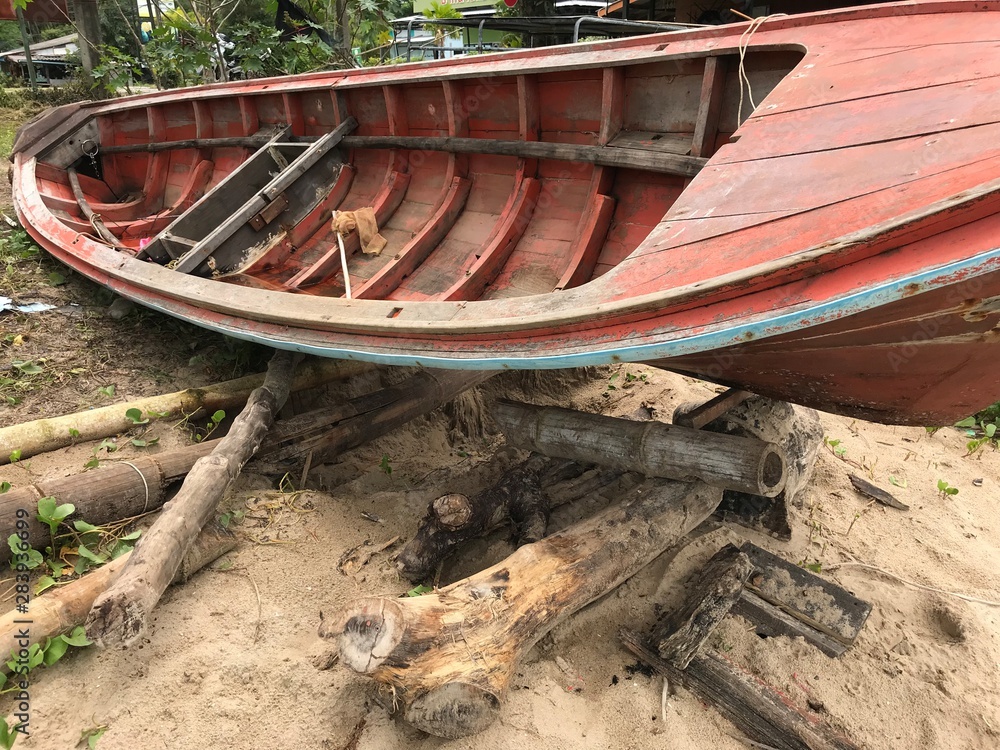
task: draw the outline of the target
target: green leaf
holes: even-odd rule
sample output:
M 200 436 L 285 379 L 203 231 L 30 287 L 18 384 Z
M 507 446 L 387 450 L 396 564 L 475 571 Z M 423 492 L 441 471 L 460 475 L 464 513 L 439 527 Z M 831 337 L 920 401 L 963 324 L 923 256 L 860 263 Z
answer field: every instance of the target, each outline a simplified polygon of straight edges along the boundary
M 0 747 L 4 750 L 11 750 L 15 744 L 18 734 L 16 730 L 17 724 L 13 729 L 8 725 L 5 717 L 0 717 Z M 14 0 L 16 5 L 18 0 Z M 4 682 L 7 681 L 5 677 Z
M 954 427 L 963 427 L 965 428 L 974 427 L 977 425 L 976 418 L 972 416 L 955 423 Z
M 139 448 L 143 448 L 155 445 L 159 442 L 159 437 L 155 437 L 149 439 L 135 438 L 130 441 L 133 446 Z
M 71 427 L 70 429 L 69 427 L 69 434 L 72 439 L 75 439 L 80 437 L 80 433 L 78 429 L 76 428 Z
M 0 494 L 4 494 L 10 490 L 12 485 L 7 481 L 0 481 Z
M 990 424 L 984 424 L 984 431 L 987 437 L 992 438 L 996 435 L 997 429 L 997 424 L 994 423 Z
M 45 646 L 43 659 L 45 666 L 50 666 L 57 662 L 65 654 L 69 647 L 68 643 L 59 636 Z
M 95 448 L 94 451 L 95 455 L 103 449 L 107 450 L 108 453 L 114 453 L 118 448 L 117 444 L 111 439 L 109 438 L 102 441 L 100 445 Z
M 44 575 L 39 578 L 36 584 L 35 593 L 37 595 L 56 585 L 55 579 L 48 575 Z
M 226 412 L 222 410 L 218 410 L 212 415 L 211 419 L 216 425 L 222 422 L 226 417 Z
M 907 481 L 905 478 L 899 479 L 892 475 L 889 475 L 889 482 L 895 486 L 906 488 L 907 486 Z
M 84 626 L 76 626 L 70 633 L 60 636 L 67 644 L 76 647 L 83 647 L 91 645 L 93 642 L 87 638 Z
M 80 557 L 97 564 L 102 564 L 108 559 L 105 555 L 93 552 L 83 544 L 78 546 L 77 551 Z
M 30 647 L 27 666 L 29 670 L 35 668 L 44 661 L 44 653 L 39 643 L 35 643 Z
M 146 413 L 147 417 L 155 419 L 158 418 L 162 418 L 167 416 L 171 413 L 168 411 L 162 411 L 148 410 Z
M 14 449 L 9 455 L 9 462 L 14 463 L 20 461 L 23 452 L 19 449 Z
M 114 397 L 115 393 L 116 386 L 113 384 L 109 385 L 98 388 L 99 394 L 109 397 Z
M 418 597 L 428 593 L 432 593 L 433 589 L 431 586 L 423 585 L 419 585 L 406 592 L 406 597 Z
M 127 542 L 119 540 L 110 553 L 110 558 L 112 561 L 133 550 L 133 545 Z
M 97 742 L 103 735 L 107 731 L 108 727 L 104 726 L 85 731 L 81 737 L 81 741 L 86 738 L 87 742 L 88 750 L 96 750 Z
M 83 520 L 77 520 L 73 522 L 73 524 L 75 529 L 80 532 L 84 533 L 98 531 L 98 527 Z
M 52 286 L 57 286 L 64 285 L 66 281 L 65 277 L 61 274 L 57 272 L 50 272 L 47 277 L 48 283 Z
M 143 419 L 141 410 L 137 408 L 131 408 L 126 411 L 125 416 L 135 425 L 141 425 L 146 424 L 150 421 L 147 419 Z
M 91 469 L 98 468 L 100 464 L 100 460 L 95 456 L 90 459 L 83 465 L 85 470 Z
M 37 504 L 38 516 L 43 522 L 47 522 L 52 519 L 56 509 L 56 499 L 52 496 L 48 496 L 40 499 Z
M 142 530 L 136 530 L 120 538 L 122 542 L 123 541 L 134 541 L 138 539 L 142 535 Z
M 42 367 L 33 361 L 13 360 L 11 365 L 25 375 L 35 375 L 40 373 L 44 370 Z
M 822 562 L 816 562 L 814 563 L 807 563 L 803 566 L 807 569 L 813 572 L 818 574 L 822 572 Z

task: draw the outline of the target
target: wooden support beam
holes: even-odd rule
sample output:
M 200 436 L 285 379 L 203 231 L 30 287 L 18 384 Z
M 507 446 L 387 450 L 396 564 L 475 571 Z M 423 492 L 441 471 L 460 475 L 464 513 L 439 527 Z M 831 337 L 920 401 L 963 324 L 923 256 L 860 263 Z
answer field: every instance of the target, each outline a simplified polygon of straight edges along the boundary
M 753 394 L 739 389 L 731 388 L 706 402 L 690 410 L 675 415 L 674 424 L 695 429 L 700 429 L 743 402 Z
M 339 617 L 320 621 L 320 636 L 337 641 L 343 664 L 376 680 L 396 696 L 406 720 L 423 731 L 445 738 L 459 738 L 481 731 L 498 718 L 503 698 L 520 659 L 543 635 L 572 614 L 616 587 L 680 540 L 714 511 L 722 493 L 701 483 L 688 484 L 649 480 L 628 493 L 621 503 L 535 543 L 524 546 L 497 565 L 425 596 L 404 599 L 371 597 L 354 602 Z
M 640 149 L 581 145 L 576 144 L 471 138 L 390 136 L 348 136 L 343 140 L 346 148 L 372 148 L 438 151 L 456 153 L 504 155 L 532 159 L 545 159 L 586 163 L 651 171 L 687 177 L 694 177 L 706 163 L 706 159 L 657 151 L 649 151 Z
M 705 59 L 705 69 L 702 84 L 699 108 L 695 123 L 695 128 L 691 153 L 695 157 L 710 158 L 715 151 L 723 95 L 728 66 L 724 58 L 717 56 L 710 56 Z
M 523 164 L 515 179 L 515 189 L 502 214 L 497 230 L 480 252 L 478 258 L 467 271 L 465 277 L 454 283 L 442 297 L 449 301 L 478 299 L 500 272 L 529 224 L 537 202 L 541 186 L 541 180 L 525 176 Z
M 778 446 L 759 440 L 704 432 L 657 422 L 638 422 L 554 407 L 543 407 L 506 402 L 496 405 L 494 417 L 511 445 L 552 456 L 594 463 L 639 472 L 647 476 L 668 477 L 682 480 L 696 478 L 715 486 L 772 497 L 780 492 L 785 483 L 785 461 Z

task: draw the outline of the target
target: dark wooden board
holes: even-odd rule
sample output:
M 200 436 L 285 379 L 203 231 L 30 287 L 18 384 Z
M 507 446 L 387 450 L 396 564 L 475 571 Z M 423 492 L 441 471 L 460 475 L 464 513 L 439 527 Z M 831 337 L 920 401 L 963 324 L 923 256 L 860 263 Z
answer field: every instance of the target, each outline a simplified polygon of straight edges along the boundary
M 853 643 L 871 611 L 871 604 L 855 597 L 842 588 L 782 559 L 747 541 L 741 549 L 749 558 L 757 570 L 750 578 L 746 588 L 785 613 L 848 646 Z

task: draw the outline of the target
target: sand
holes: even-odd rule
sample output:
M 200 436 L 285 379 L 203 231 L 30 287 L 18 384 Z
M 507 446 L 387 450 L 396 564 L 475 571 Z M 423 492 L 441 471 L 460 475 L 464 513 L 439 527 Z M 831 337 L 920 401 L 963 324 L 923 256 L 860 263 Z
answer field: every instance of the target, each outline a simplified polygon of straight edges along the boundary
M 731 615 L 710 642 L 729 659 L 840 726 L 859 744 L 872 750 L 1000 748 L 1000 607 L 916 587 L 860 565 L 871 565 L 927 587 L 1000 602 L 1000 460 L 989 445 L 968 458 L 961 430 L 888 427 L 822 414 L 826 434 L 846 450 L 839 458 L 830 447 L 821 450 L 813 479 L 791 508 L 792 540 L 787 543 L 737 525 L 713 520 L 699 528 L 684 547 L 667 553 L 615 591 L 579 612 L 542 639 L 519 666 L 499 722 L 478 736 L 449 742 L 431 738 L 390 717 L 370 681 L 338 665 L 323 671 L 312 663 L 323 647 L 316 633 L 320 612 L 334 614 L 354 598 L 371 594 L 399 595 L 413 585 L 397 577 L 388 548 L 350 576 L 338 572 L 337 561 L 352 546 L 411 536 L 429 501 L 442 493 L 476 491 L 496 479 L 501 439 L 456 434 L 453 411 L 423 418 L 328 465 L 312 469 L 305 491 L 284 494 L 274 489 L 274 478 L 245 473 L 226 500 L 227 507 L 246 509 L 239 548 L 184 585 L 169 590 L 142 645 L 126 650 L 76 649 L 56 665 L 31 674 L 31 737 L 16 745 L 38 750 L 73 747 L 87 728 L 107 726 L 97 746 L 102 750 L 177 748 L 436 748 L 618 748 L 684 750 L 747 748 L 734 727 L 682 688 L 669 699 L 664 722 L 660 707 L 662 681 L 635 671 L 635 661 L 616 641 L 619 627 L 648 628 L 656 620 L 655 608 L 677 606 L 696 571 L 725 543 L 749 540 L 795 563 L 822 563 L 822 574 L 874 605 L 857 643 L 840 658 L 831 659 L 801 640 L 757 637 L 746 622 Z M 544 373 L 507 392 L 516 397 L 624 416 L 653 413 L 667 420 L 675 403 L 710 398 L 718 388 L 662 371 L 634 367 L 591 371 L 583 381 Z M 489 565 L 510 553 L 508 532 L 470 544 L 442 572 L 448 582 Z M 90 446 L 77 446 L 32 459 L 29 469 L 35 474 L 76 471 L 89 454 Z M 872 503 L 851 488 L 848 472 L 864 476 L 911 507 L 904 512 Z M 556 511 L 551 528 L 558 528 L 597 509 L 585 501 Z M 6 466 L 0 476 L 16 485 L 29 479 L 25 468 Z M 937 491 L 940 478 L 960 491 L 946 496 Z M 625 384 L 625 370 L 648 377 Z M 10 697 L 3 696 L 0 712 L 10 714 Z M 164 446 L 183 437 L 164 435 Z

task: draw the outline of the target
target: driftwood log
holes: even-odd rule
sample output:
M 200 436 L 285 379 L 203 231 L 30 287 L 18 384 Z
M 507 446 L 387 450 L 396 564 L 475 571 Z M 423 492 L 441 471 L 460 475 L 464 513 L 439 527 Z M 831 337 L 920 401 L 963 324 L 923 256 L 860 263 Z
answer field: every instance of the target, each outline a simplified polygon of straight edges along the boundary
M 416 417 L 430 412 L 491 375 L 487 372 L 423 370 L 393 386 L 360 396 L 338 405 L 313 411 L 276 423 L 269 432 L 254 462 L 263 473 L 285 473 L 312 451 L 314 465 L 380 436 Z M 168 488 L 186 475 L 200 458 L 210 454 L 220 444 L 218 439 L 171 451 L 135 457 L 128 462 L 107 463 L 99 469 L 65 477 L 46 478 L 31 485 L 17 487 L 0 496 L 0 538 L 5 539 L 13 532 L 17 509 L 29 509 L 29 540 L 35 546 L 44 547 L 49 541 L 48 527 L 36 519 L 34 511 L 40 498 L 50 496 L 75 505 L 76 513 L 67 520 L 79 518 L 98 525 L 159 508 L 165 502 Z M 10 551 L 7 545 L 0 545 L 0 563 L 10 558 Z
M 243 406 L 252 391 L 263 383 L 265 374 L 261 373 L 198 388 L 190 388 L 178 392 L 153 396 L 58 417 L 46 418 L 0 428 L 0 464 L 8 463 L 11 451 L 20 450 L 22 458 L 68 446 L 75 442 L 98 440 L 124 432 L 135 426 L 125 415 L 127 410 L 135 408 L 145 414 L 151 411 L 165 413 L 167 417 L 207 413 Z M 305 390 L 336 380 L 348 378 L 373 368 L 368 364 L 324 359 L 311 359 L 298 369 L 291 387 L 293 391 Z
M 287 399 L 295 367 L 300 356 L 282 350 L 272 357 L 263 385 L 252 393 L 243 412 L 235 419 L 229 434 L 221 440 L 211 455 L 199 460 L 187 477 L 180 491 L 166 506 L 151 528 L 140 540 L 125 566 L 110 588 L 97 598 L 87 620 L 87 635 L 99 647 L 133 644 L 145 629 L 148 617 L 180 567 L 182 559 L 212 515 L 225 490 L 260 446 L 277 413 Z
M 498 717 L 502 700 L 518 661 L 543 635 L 579 609 L 612 590 L 678 541 L 713 512 L 721 497 L 721 491 L 701 483 L 689 484 L 650 479 L 631 491 L 622 503 L 530 545 L 523 546 L 499 564 L 425 596 L 404 599 L 372 597 L 353 602 L 337 619 L 321 620 L 320 636 L 337 640 L 342 663 L 375 679 L 400 704 L 405 720 L 428 733 L 451 739 L 482 731 Z
M 425 580 L 434 572 L 439 564 L 461 544 L 507 526 L 514 526 L 517 546 L 532 543 L 544 537 L 550 510 L 560 505 L 577 500 L 612 485 L 620 494 L 643 480 L 639 474 L 628 474 L 612 469 L 591 467 L 577 462 L 557 461 L 536 454 L 506 471 L 494 485 L 472 496 L 454 493 L 442 496 L 432 501 L 416 532 L 397 555 L 397 568 L 408 579 L 414 582 Z
M 781 492 L 785 482 L 784 458 L 778 445 L 756 439 L 706 433 L 702 431 L 653 421 L 638 422 L 554 407 L 542 407 L 507 402 L 498 404 L 493 413 L 509 444 L 552 456 L 594 463 L 637 472 L 650 477 L 665 477 L 688 481 L 696 479 L 716 487 L 772 497 Z
M 0 653 L 7 654 L 70 631 L 84 622 L 95 600 L 109 585 L 123 568 L 133 553 L 129 552 L 72 582 L 31 599 L 27 614 L 12 610 L 0 617 Z M 235 547 L 237 541 L 235 535 L 211 523 L 199 535 L 184 557 L 173 583 L 184 583 L 199 570 Z M 29 632 L 28 639 L 20 637 L 24 630 Z M 25 628 L 24 620 L 30 621 L 30 627 Z M 27 639 L 27 643 L 18 642 Z

